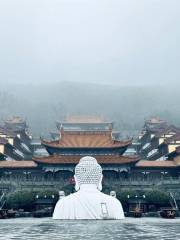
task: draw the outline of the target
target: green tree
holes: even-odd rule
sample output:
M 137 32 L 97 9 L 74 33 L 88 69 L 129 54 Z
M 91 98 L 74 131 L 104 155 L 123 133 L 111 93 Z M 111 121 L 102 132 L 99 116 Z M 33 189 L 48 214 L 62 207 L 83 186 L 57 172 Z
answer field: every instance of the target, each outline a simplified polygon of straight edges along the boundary
M 23 209 L 27 211 L 29 211 L 33 209 L 34 202 L 35 198 L 35 193 L 30 191 L 25 191 L 26 190 L 22 191 L 17 191 L 8 195 L 7 197 L 6 206 L 8 208 L 19 209 Z
M 158 206 L 159 207 L 165 207 L 170 205 L 169 200 L 170 202 L 169 195 L 166 193 L 158 190 L 154 190 L 152 191 L 146 192 L 146 200 L 149 204 L 153 204 Z

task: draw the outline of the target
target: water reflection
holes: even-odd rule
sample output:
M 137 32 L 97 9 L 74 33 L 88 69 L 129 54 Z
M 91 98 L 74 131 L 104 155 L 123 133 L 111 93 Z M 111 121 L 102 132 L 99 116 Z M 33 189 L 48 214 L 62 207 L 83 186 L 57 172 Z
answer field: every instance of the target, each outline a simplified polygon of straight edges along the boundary
M 80 240 L 84 239 L 91 240 L 101 240 L 108 239 L 106 240 L 122 239 L 120 240 L 150 239 L 157 240 L 155 239 L 180 240 L 180 219 L 171 220 L 150 218 L 140 218 L 142 219 L 126 218 L 125 220 L 115 221 L 69 221 L 53 220 L 49 218 L 39 219 L 22 218 L 20 219 L 16 219 L 0 220 L 0 240 L 10 239 L 23 240 L 34 240 L 32 239 L 41 240 Z

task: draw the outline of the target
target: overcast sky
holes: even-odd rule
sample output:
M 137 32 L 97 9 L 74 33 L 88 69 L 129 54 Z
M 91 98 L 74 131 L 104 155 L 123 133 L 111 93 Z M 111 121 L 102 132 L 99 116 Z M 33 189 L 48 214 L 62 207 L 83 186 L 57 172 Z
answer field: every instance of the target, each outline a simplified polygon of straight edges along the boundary
M 178 83 L 180 77 L 180 0 L 0 0 L 0 81 L 19 82 L 41 82 L 45 81 L 49 82 L 68 81 L 107 83 L 119 84 L 122 85 L 157 84 Z

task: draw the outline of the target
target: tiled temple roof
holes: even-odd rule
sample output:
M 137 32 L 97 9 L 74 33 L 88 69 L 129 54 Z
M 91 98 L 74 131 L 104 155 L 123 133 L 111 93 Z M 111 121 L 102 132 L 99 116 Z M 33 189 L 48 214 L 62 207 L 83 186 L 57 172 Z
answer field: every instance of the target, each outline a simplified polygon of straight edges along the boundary
M 171 137 L 165 139 L 164 142 L 167 144 L 169 144 L 175 141 L 180 141 L 180 132 L 177 133 Z
M 53 164 L 77 164 L 82 156 L 76 155 L 53 155 L 51 156 L 38 158 L 34 158 L 33 160 L 38 163 Z M 99 164 L 119 164 L 134 163 L 138 161 L 140 157 L 136 156 L 131 157 L 129 156 L 111 155 L 96 155 L 98 156 L 94 156 L 97 160 Z
M 172 125 L 171 125 L 166 128 L 160 131 L 155 134 L 156 137 L 160 137 L 165 134 L 167 134 L 171 132 L 180 133 L 180 129 Z
M 75 116 L 70 116 L 66 117 L 65 122 L 66 123 L 91 123 L 91 124 L 94 123 L 104 123 L 105 121 L 104 117 L 100 116 L 95 116 L 79 115 L 81 116 L 77 115 L 73 115 Z
M 7 119 L 5 122 L 10 123 L 24 123 L 25 122 L 24 119 L 20 118 L 22 117 L 17 116 L 13 116 L 13 117 Z
M 33 161 L 19 161 L 13 160 L 10 160 L 6 161 L 0 161 L 0 168 L 33 168 L 37 167 L 37 163 L 36 163 Z
M 157 167 L 167 168 L 171 167 L 175 167 L 179 166 L 174 162 L 176 161 L 153 161 L 145 160 L 141 160 L 137 162 L 135 166 L 138 167 L 150 167 L 157 168 L 155 167 L 159 168 Z
M 165 121 L 156 116 L 155 116 L 151 117 L 151 118 L 146 120 L 145 122 L 149 124 L 156 124 L 167 123 Z
M 0 133 L 3 133 L 1 134 L 6 135 L 10 137 L 14 138 L 18 135 L 12 131 L 7 129 L 4 127 L 0 127 Z
M 157 117 L 154 117 L 150 118 L 151 119 L 145 121 L 144 129 L 154 133 L 158 132 L 167 128 L 168 125 L 167 124 L 164 120 L 162 120 Z
M 63 133 L 61 133 L 61 139 L 57 141 L 52 141 L 50 142 L 46 141 L 42 141 L 42 144 L 48 146 L 62 148 L 106 148 L 111 147 L 109 148 L 118 147 L 122 147 L 130 145 L 132 142 L 132 140 L 123 141 L 113 140 L 112 137 L 112 132 L 110 131 L 63 131 Z

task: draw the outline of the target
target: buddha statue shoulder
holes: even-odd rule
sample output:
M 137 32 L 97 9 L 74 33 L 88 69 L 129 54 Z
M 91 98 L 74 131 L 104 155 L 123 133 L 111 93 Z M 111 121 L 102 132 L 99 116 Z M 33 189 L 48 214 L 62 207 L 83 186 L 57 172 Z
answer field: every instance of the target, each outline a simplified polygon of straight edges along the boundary
M 77 192 L 70 195 L 59 200 L 56 205 L 53 215 L 53 219 L 124 219 L 124 213 L 120 201 L 114 197 L 105 194 L 101 192 L 102 188 L 102 168 L 97 162 L 95 158 L 86 156 L 82 158 L 75 168 L 75 174 L 74 178 L 76 183 L 75 188 Z

